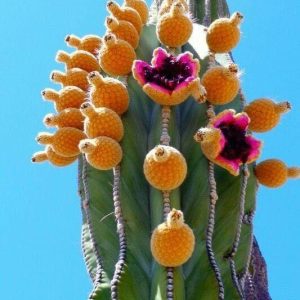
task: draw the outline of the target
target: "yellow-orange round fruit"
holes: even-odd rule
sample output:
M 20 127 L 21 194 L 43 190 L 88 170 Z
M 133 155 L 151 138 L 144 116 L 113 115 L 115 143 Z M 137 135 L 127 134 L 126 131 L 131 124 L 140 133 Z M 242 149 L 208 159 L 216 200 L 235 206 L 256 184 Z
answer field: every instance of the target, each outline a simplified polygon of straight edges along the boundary
M 127 7 L 130 7 L 136 10 L 140 16 L 142 21 L 142 23 L 143 25 L 147 23 L 149 14 L 149 10 L 147 5 L 145 1 L 143 0 L 125 0 L 124 4 L 126 8 Z
M 238 43 L 240 39 L 240 32 L 239 25 L 243 17 L 240 13 L 235 13 L 229 18 L 221 18 L 214 21 L 209 27 L 207 31 L 206 41 L 210 50 L 214 53 L 225 53 L 231 51 Z
M 80 141 L 79 148 L 81 152 L 86 154 L 86 158 L 90 165 L 100 170 L 108 170 L 113 168 L 117 166 L 121 162 L 123 153 L 120 145 L 114 140 L 108 137 L 102 136 L 92 139 L 87 139 Z
M 130 73 L 132 66 L 133 62 L 136 58 L 136 54 L 132 46 L 128 42 L 121 40 L 116 39 L 115 35 L 111 34 L 107 34 L 104 38 L 104 44 L 101 48 L 99 52 L 99 62 L 104 72 L 112 76 L 124 76 Z
M 69 46 L 77 48 L 79 50 L 83 50 L 88 52 L 94 55 L 97 55 L 102 43 L 102 38 L 96 35 L 87 35 L 81 38 L 80 38 L 75 35 L 67 35 L 65 39 L 66 42 Z
M 120 7 L 117 3 L 113 1 L 109 1 L 107 4 L 107 8 L 108 10 L 113 16 L 119 20 L 122 20 L 130 22 L 135 28 L 137 31 L 139 35 L 141 31 L 143 24 L 140 16 L 136 10 L 130 7 Z
M 278 124 L 280 120 L 281 114 L 286 112 L 290 110 L 290 104 L 287 102 L 280 103 L 278 104 L 274 103 L 271 99 L 261 98 L 262 99 L 257 99 L 253 101 L 246 106 L 244 110 L 248 115 L 251 121 L 249 125 L 249 129 L 256 132 L 265 132 L 270 130 Z
M 91 85 L 90 93 L 90 97 L 91 101 L 95 107 L 105 107 L 110 109 L 114 111 L 120 115 L 127 111 L 129 104 L 129 95 L 126 86 L 120 81 L 116 79 L 109 77 L 104 78 L 97 72 L 93 72 L 89 74 L 89 81 Z
M 85 101 L 86 93 L 82 90 L 79 88 L 75 86 L 67 86 L 58 92 L 52 89 L 46 89 L 41 92 L 42 96 L 44 100 L 52 101 L 54 102 L 54 106 L 57 112 L 59 112 L 65 109 L 70 108 L 79 108 L 84 101 Z
M 96 71 L 100 71 L 100 66 L 95 56 L 88 52 L 83 50 L 78 50 L 69 55 L 67 52 L 63 51 L 58 51 L 57 55 L 56 56 L 56 61 L 60 62 L 65 63 L 66 67 L 66 69 L 79 68 L 88 72 Z
M 47 114 L 44 118 L 43 123 L 48 127 L 55 127 L 59 128 L 66 127 L 73 127 L 78 129 L 83 130 L 83 125 L 84 117 L 79 109 L 75 108 L 67 108 L 57 113 L 59 114 Z
M 87 91 L 89 87 L 89 84 L 87 78 L 88 74 L 87 71 L 78 68 L 68 69 L 65 73 L 58 71 L 53 71 L 50 76 L 50 79 L 56 83 L 60 83 L 63 87 L 70 86 L 75 86 L 82 89 L 82 90 Z
M 181 153 L 176 149 L 170 146 L 158 145 L 147 154 L 144 163 L 144 173 L 147 180 L 152 186 L 160 190 L 171 190 L 175 189 L 181 185 L 185 178 L 187 173 L 187 165 L 185 159 Z
M 168 214 L 167 221 L 159 225 L 154 231 L 151 238 L 151 251 L 153 256 L 158 263 L 163 266 L 168 267 L 177 267 L 185 263 L 191 256 L 193 252 L 195 243 L 195 238 L 192 229 L 188 225 L 184 223 L 183 218 L 182 212 L 174 209 Z
M 191 35 L 193 30 L 193 26 L 192 22 L 189 17 L 185 14 L 184 7 L 180 3 L 176 3 L 178 4 L 173 5 L 170 12 L 165 14 L 158 19 L 156 30 L 159 41 L 163 44 L 167 46 L 176 48 L 180 47 L 186 43 L 189 39 Z
M 139 37 L 138 33 L 135 28 L 130 22 L 122 20 L 117 20 L 116 18 L 112 17 L 107 17 L 106 20 L 107 33 L 111 33 L 113 34 L 119 39 L 127 41 L 135 50 L 138 46 L 139 42 Z
M 59 155 L 66 157 L 72 157 L 77 156 L 80 152 L 78 146 L 80 140 L 87 138 L 84 132 L 76 128 L 66 127 L 59 129 L 53 134 L 43 132 L 39 134 L 36 139 L 38 143 L 46 145 L 51 145 L 54 151 Z
M 61 156 L 54 152 L 54 151 L 50 145 L 46 146 L 45 151 L 41 151 L 34 153 L 32 158 L 32 162 L 37 163 L 43 162 L 48 160 L 49 162 L 55 166 L 60 167 L 62 167 L 67 166 L 71 164 L 76 160 L 78 156 L 70 157 L 65 157 Z
M 219 67 L 214 67 L 205 72 L 202 78 L 202 83 L 207 93 L 207 100 L 211 103 L 215 105 L 223 105 L 229 103 L 234 100 L 234 99 L 238 93 L 240 86 L 240 82 L 237 73 L 238 71 L 236 65 L 231 65 L 227 68 L 218 66 Z
M 124 128 L 121 119 L 117 113 L 112 110 L 108 108 L 102 107 L 96 108 L 88 102 L 81 105 L 81 113 L 85 116 L 84 125 L 84 130 L 86 134 L 89 138 L 94 138 L 98 136 L 106 136 L 116 140 L 116 141 L 120 141 L 123 137 L 124 133 Z
M 288 175 L 288 169 L 284 162 L 281 161 L 277 159 L 269 159 L 264 161 L 263 161 L 256 166 L 255 169 L 255 174 L 257 179 L 259 183 L 268 187 L 274 188 L 278 187 L 282 185 L 287 181 Z
M 189 8 L 187 3 L 186 0 L 164 0 L 161 4 L 159 11 L 159 17 L 160 17 L 166 13 L 170 12 L 172 5 L 179 2 L 179 4 L 180 2 L 183 6 L 186 14 L 187 13 L 189 12 Z

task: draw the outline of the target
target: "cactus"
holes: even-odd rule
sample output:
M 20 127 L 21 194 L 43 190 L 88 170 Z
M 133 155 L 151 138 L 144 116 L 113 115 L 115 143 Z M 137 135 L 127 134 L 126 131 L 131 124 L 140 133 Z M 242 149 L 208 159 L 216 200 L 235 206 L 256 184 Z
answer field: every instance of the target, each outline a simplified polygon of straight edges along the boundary
M 80 48 L 86 38 L 80 39 L 72 35 L 65 40 L 79 49 L 71 55 L 60 51 L 56 59 L 67 64 L 66 74 L 55 71 L 51 76 L 54 81 L 61 83 L 64 88 L 59 92 L 47 89 L 42 93 L 45 99 L 54 101 L 56 109 L 63 117 L 66 109 L 80 111 L 85 119 L 83 129 L 59 126 L 58 115 L 46 115 L 45 124 L 60 127 L 55 134 L 43 133 L 36 138 L 39 143 L 47 145 L 45 151 L 34 154 L 33 162 L 49 161 L 58 166 L 71 164 L 78 154 L 79 192 L 83 216 L 82 245 L 85 262 L 93 284 L 88 300 L 205 300 L 270 299 L 266 275 L 266 267 L 253 234 L 253 220 L 258 182 L 268 185 L 263 179 L 274 178 L 282 184 L 290 177 L 299 178 L 299 167 L 288 168 L 278 159 L 284 179 L 267 176 L 274 173 L 274 162 L 270 166 L 263 162 L 255 168 L 255 161 L 261 153 L 261 142 L 253 137 L 249 123 L 251 118 L 243 110 L 251 112 L 260 127 L 271 129 L 278 123 L 280 114 L 286 111 L 289 107 L 271 103 L 272 108 L 277 113 L 276 122 L 270 122 L 256 105 L 247 105 L 240 87 L 238 68 L 228 51 L 235 47 L 240 37 L 238 26 L 242 18 L 240 13 L 229 15 L 226 0 L 189 0 L 189 6 L 185 0 L 157 0 L 152 4 L 150 21 L 142 27 L 147 12 L 144 0 L 133 0 L 120 6 L 113 1 L 108 1 L 107 8 L 113 16 L 108 17 L 108 28 L 113 21 L 115 28 L 129 22 L 133 23 L 139 44 L 136 50 L 110 27 L 104 38 L 95 37 L 100 48 L 96 58 Z M 179 17 L 188 24 L 181 37 L 167 33 Z M 172 42 L 168 45 L 159 44 L 169 38 L 181 47 L 173 48 Z M 143 23 L 140 16 L 135 7 L 143 8 Z M 88 64 L 87 72 L 79 69 Z M 164 20 L 168 20 L 172 26 L 167 26 Z M 280 184 L 268 184 L 273 187 Z

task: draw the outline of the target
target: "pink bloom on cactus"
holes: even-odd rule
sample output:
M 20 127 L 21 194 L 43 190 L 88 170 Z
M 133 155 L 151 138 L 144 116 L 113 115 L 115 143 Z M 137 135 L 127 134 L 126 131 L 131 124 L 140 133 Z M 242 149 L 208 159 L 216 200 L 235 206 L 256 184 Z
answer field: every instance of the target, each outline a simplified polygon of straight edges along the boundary
M 212 119 L 206 128 L 200 128 L 195 136 L 196 141 L 200 142 L 202 150 L 205 156 L 216 164 L 228 170 L 231 174 L 236 176 L 239 175 L 239 169 L 240 165 L 253 162 L 259 157 L 261 150 L 262 142 L 256 139 L 249 134 L 247 134 L 247 129 L 250 122 L 250 119 L 246 113 L 237 113 L 233 110 L 229 109 L 220 113 Z
M 194 96 L 197 100 L 203 102 L 205 99 L 205 89 L 201 86 L 198 74 L 200 70 L 200 64 L 198 59 L 193 59 L 191 52 L 186 52 L 177 56 L 170 54 L 165 50 L 161 48 L 154 49 L 153 57 L 151 64 L 140 60 L 136 60 L 133 65 L 133 76 L 143 88 L 144 92 L 154 101 L 162 105 L 176 105 L 186 100 L 190 95 Z

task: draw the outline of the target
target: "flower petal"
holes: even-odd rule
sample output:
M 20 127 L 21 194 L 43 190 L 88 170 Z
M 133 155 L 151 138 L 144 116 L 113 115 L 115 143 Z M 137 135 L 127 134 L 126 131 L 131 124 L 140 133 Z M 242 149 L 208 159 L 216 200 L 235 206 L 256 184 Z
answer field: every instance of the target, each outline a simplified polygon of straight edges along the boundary
M 224 168 L 231 174 L 235 176 L 238 176 L 239 174 L 239 168 L 241 164 L 241 161 L 238 159 L 233 160 L 229 160 L 221 156 L 219 156 L 215 159 L 214 163 Z
M 248 158 L 247 163 L 251 163 L 258 159 L 261 153 L 262 143 L 262 142 L 258 140 L 251 136 L 247 136 L 246 138 L 246 142 L 250 145 L 251 149 Z
M 250 120 L 249 116 L 245 113 L 244 112 L 242 113 L 238 113 L 235 117 L 235 122 L 234 122 L 239 128 L 243 130 L 247 130 L 248 126 L 250 122 Z
M 139 60 L 135 60 L 133 66 L 132 70 L 134 78 L 139 82 L 139 84 L 143 86 L 147 81 L 146 80 L 145 75 L 145 71 L 144 73 L 145 68 L 151 68 L 151 66 L 147 63 L 143 61 Z
M 151 62 L 152 66 L 159 69 L 163 64 L 166 58 L 168 58 L 170 56 L 166 50 L 160 47 L 156 49 L 155 49 L 153 53 L 153 58 Z
M 210 121 L 210 125 L 216 128 L 217 128 L 223 123 L 229 124 L 234 122 L 235 120 L 235 116 L 234 116 L 236 112 L 232 109 L 227 109 L 220 113 L 216 116 Z
M 186 52 L 179 55 L 176 60 L 181 63 L 187 64 L 191 69 L 191 75 L 189 76 L 197 77 L 200 70 L 200 64 L 198 59 L 193 59 L 193 57 L 192 53 L 188 52 Z

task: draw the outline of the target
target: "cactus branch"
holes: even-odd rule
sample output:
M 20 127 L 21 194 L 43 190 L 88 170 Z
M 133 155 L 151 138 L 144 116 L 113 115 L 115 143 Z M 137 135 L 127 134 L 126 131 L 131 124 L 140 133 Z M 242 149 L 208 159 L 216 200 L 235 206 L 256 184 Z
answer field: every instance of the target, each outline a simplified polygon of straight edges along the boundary
M 92 224 L 91 216 L 90 211 L 90 196 L 88 184 L 87 173 L 87 163 L 86 159 L 84 155 L 82 155 L 82 174 L 81 172 L 84 195 L 83 202 L 84 203 L 82 203 L 86 218 L 90 234 L 91 240 L 96 258 L 96 262 L 97 266 L 96 274 L 94 282 L 94 290 L 98 285 L 102 283 L 103 273 L 103 268 L 102 259 L 95 239 L 94 230 Z
M 115 216 L 117 224 L 117 228 L 119 239 L 119 254 L 118 261 L 115 266 L 115 270 L 111 284 L 111 300 L 118 300 L 118 284 L 120 281 L 122 273 L 124 269 L 126 258 L 127 244 L 125 232 L 125 226 L 122 211 L 120 199 L 120 166 L 116 166 L 113 171 L 114 176 L 113 189 L 113 199 L 115 211 Z

